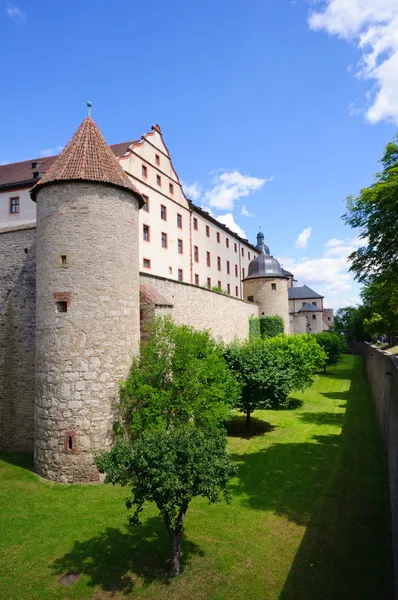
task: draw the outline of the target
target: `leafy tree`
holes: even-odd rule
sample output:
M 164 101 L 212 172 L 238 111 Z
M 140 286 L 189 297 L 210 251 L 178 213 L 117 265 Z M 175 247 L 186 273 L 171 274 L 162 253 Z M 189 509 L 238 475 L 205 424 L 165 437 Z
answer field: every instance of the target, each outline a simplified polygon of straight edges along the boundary
M 251 413 L 257 409 L 275 409 L 285 407 L 287 403 L 287 397 L 294 390 L 305 389 L 312 381 L 312 377 L 316 371 L 326 360 L 326 355 L 318 345 L 312 336 L 289 336 L 281 335 L 273 338 L 263 339 L 255 339 L 245 343 L 235 342 L 226 348 L 225 355 L 227 362 L 240 381 L 242 392 L 236 407 L 246 414 L 246 427 L 249 428 Z
M 314 336 L 317 342 L 324 350 L 327 356 L 327 359 L 324 365 L 324 370 L 326 373 L 326 365 L 333 365 L 337 364 L 341 357 L 343 349 L 342 343 L 341 336 L 336 333 L 328 331 L 325 331 L 320 333 L 314 334 Z
M 192 423 L 198 426 L 209 427 L 218 426 L 229 418 L 231 406 L 239 395 L 239 387 L 235 377 L 230 372 L 223 356 L 223 348 L 217 344 L 207 331 L 196 331 L 191 327 L 176 324 L 169 318 L 162 317 L 154 321 L 150 329 L 148 341 L 141 346 L 139 355 L 134 359 L 128 379 L 121 386 L 120 419 L 116 426 L 116 433 L 126 433 L 133 438 L 148 428 L 168 429 L 174 426 Z
M 364 305 L 364 312 L 366 315 L 364 318 L 364 327 L 367 332 L 374 336 L 378 334 L 384 333 L 392 336 L 398 329 L 398 283 L 394 280 L 390 280 L 389 276 L 378 275 L 368 278 L 361 293 Z
M 260 329 L 262 337 L 274 337 L 280 334 L 284 334 L 284 321 L 282 317 L 278 315 L 270 316 L 260 317 Z
M 397 280 L 398 272 L 398 143 L 398 135 L 386 147 L 382 160 L 383 170 L 376 175 L 374 184 L 361 190 L 359 196 L 355 198 L 351 196 L 347 199 L 347 213 L 342 217 L 351 227 L 359 229 L 359 237 L 366 241 L 366 246 L 361 247 L 349 256 L 352 263 L 351 269 L 360 281 L 366 281 L 374 275 L 382 275 L 385 280 L 388 276 L 391 281 Z
M 344 337 L 348 343 L 355 341 L 369 341 L 369 335 L 364 328 L 364 319 L 366 318 L 367 312 L 363 306 L 354 307 L 350 306 L 343 308 L 337 310 L 334 320 L 334 331 Z
M 207 498 L 210 504 L 224 499 L 230 502 L 230 493 L 227 486 L 230 478 L 238 471 L 226 454 L 226 436 L 215 429 L 205 430 L 192 426 L 184 426 L 168 430 L 145 430 L 135 442 L 119 441 L 111 451 L 96 457 L 96 465 L 100 472 L 106 474 L 105 483 L 119 484 L 123 486 L 130 485 L 133 493 L 126 501 L 127 508 L 135 508 L 130 520 L 133 526 L 138 525 L 145 502 L 155 502 L 160 514 L 163 518 L 171 541 L 171 575 L 180 574 L 180 554 L 183 531 L 184 519 L 192 499 L 199 496 Z

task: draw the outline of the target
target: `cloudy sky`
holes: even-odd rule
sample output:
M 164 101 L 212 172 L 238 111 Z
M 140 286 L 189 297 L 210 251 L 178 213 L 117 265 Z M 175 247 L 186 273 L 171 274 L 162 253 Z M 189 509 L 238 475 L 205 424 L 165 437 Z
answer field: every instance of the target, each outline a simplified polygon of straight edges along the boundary
M 260 225 L 272 252 L 298 279 L 324 293 L 328 306 L 336 308 L 358 301 L 359 288 L 348 272 L 347 255 L 360 244 L 357 231 L 349 230 L 341 220 L 347 196 L 372 183 L 384 146 L 395 135 L 398 122 L 398 0 L 193 0 L 189 3 L 180 0 L 139 2 L 135 0 L 68 2 L 18 0 L 14 2 L 0 0 L 3 93 L 0 99 L 0 164 L 59 152 L 84 117 L 86 100 L 93 100 L 93 116 L 110 144 L 136 138 L 158 122 L 188 196 L 231 228 L 253 241 Z

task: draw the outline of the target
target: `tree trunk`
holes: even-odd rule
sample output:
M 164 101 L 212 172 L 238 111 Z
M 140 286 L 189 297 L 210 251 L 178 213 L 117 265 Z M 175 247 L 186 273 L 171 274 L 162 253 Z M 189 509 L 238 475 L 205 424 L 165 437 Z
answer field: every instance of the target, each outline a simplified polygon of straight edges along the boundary
M 179 575 L 181 571 L 180 558 L 181 544 L 182 538 L 182 534 L 177 534 L 174 530 L 170 530 L 169 534 L 171 539 L 171 564 L 170 573 L 172 577 Z
M 246 428 L 248 429 L 250 428 L 251 420 L 251 416 L 250 409 L 247 409 L 246 416 Z
M 326 373 L 326 365 L 324 365 L 324 373 Z

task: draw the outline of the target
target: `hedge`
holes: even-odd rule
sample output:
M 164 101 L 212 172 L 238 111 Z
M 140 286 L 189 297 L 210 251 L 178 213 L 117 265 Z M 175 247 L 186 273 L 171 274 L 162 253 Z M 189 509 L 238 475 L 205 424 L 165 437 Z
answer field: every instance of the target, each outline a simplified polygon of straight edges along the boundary
M 250 339 L 274 337 L 284 332 L 284 322 L 282 317 L 276 315 L 274 316 L 267 316 L 259 318 L 249 318 L 249 327 Z

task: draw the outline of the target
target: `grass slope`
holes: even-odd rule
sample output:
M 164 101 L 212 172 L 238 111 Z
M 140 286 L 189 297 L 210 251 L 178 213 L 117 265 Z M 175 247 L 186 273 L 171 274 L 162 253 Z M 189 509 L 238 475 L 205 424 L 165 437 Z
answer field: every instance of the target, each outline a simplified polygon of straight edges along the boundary
M 44 482 L 31 472 L 29 459 L 20 455 L 3 454 L 0 463 L 0 529 L 2 533 L 0 551 L 0 598 L 16 600 L 79 599 L 134 598 L 184 600 L 276 599 L 287 600 L 384 600 L 391 597 L 390 531 L 386 468 L 360 357 L 346 356 L 341 364 L 318 378 L 310 390 L 295 396 L 292 411 L 256 411 L 251 438 L 245 437 L 242 418 L 236 417 L 230 425 L 230 452 L 241 469 L 234 483 L 234 498 L 231 506 L 221 504 L 209 507 L 204 500 L 195 501 L 187 514 L 184 550 L 185 571 L 170 583 L 165 576 L 169 547 L 164 527 L 153 506 L 147 508 L 145 525 L 130 532 L 126 527 L 127 515 L 123 502 L 127 490 L 100 485 L 63 485 Z M 80 580 L 69 587 L 57 585 L 57 579 L 68 571 L 80 572 Z

